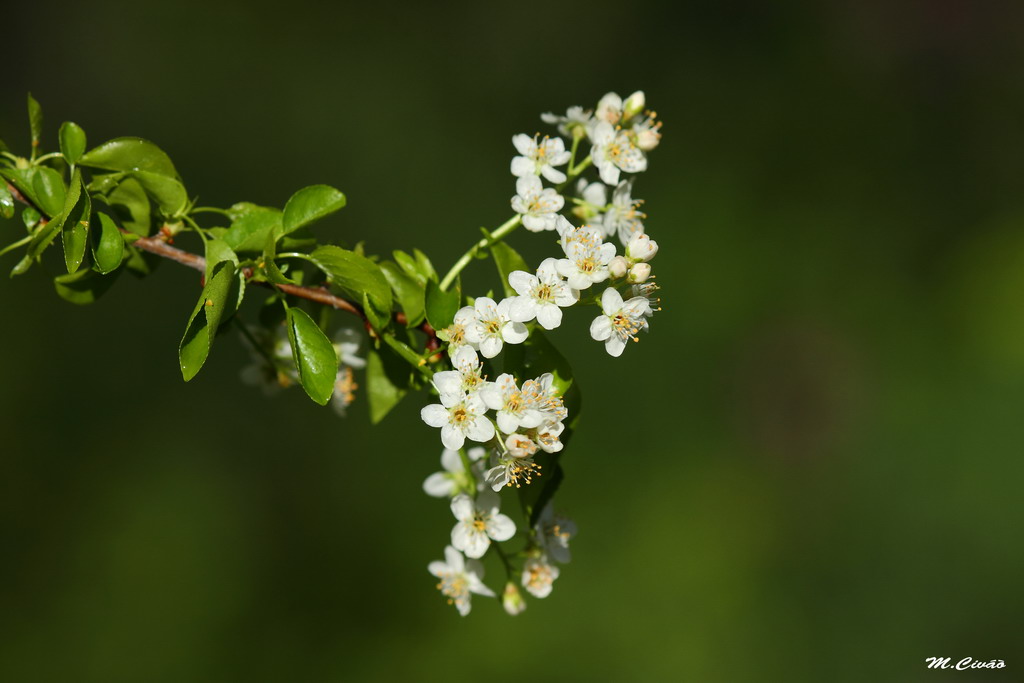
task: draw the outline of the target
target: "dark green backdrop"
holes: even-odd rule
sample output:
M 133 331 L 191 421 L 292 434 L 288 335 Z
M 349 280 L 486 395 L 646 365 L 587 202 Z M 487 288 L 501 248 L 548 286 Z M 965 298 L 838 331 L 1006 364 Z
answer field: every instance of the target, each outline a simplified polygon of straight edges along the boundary
M 177 370 L 176 347 L 197 293 L 193 274 L 168 262 L 145 282 L 125 277 L 100 304 L 81 309 L 57 298 L 44 271 L 0 284 L 0 681 L 862 681 L 1021 680 L 1024 440 L 1024 89 L 1024 15 L 1011 3 L 853 1 L 809 4 L 476 3 L 459 6 L 184 1 L 171 4 L 35 1 L 4 9 L 0 137 L 25 150 L 25 91 L 43 103 L 51 146 L 60 121 L 76 120 L 94 143 L 122 134 L 149 137 L 171 153 L 191 192 L 215 206 L 246 199 L 279 206 L 300 186 L 324 181 L 346 191 L 350 205 L 320 231 L 380 252 L 419 245 L 446 268 L 484 225 L 495 226 L 509 215 L 511 135 L 540 129 L 539 113 L 642 87 L 665 123 L 663 143 L 636 184 L 661 251 L 655 263 L 665 302 L 649 336 L 616 361 L 590 340 L 581 313 L 555 337 L 576 365 L 587 402 L 581 430 L 564 461 L 567 479 L 558 499 L 581 528 L 554 594 L 514 620 L 481 599 L 467 620 L 442 603 L 425 564 L 439 557 L 453 519 L 444 504 L 420 494 L 420 482 L 438 466 L 438 434 L 418 421 L 419 397 L 408 400 L 379 428 L 369 428 L 363 403 L 344 422 L 295 392 L 267 400 L 237 379 L 247 351 L 232 337 L 220 342 L 203 373 L 186 387 Z M 927 656 L 1006 660 L 1003 672 L 941 673 L 924 669 Z M 511 241 L 535 262 L 551 245 L 517 232 Z M 489 265 L 479 265 L 476 285 L 491 286 Z M 22 229 L 8 221 L 6 243 Z

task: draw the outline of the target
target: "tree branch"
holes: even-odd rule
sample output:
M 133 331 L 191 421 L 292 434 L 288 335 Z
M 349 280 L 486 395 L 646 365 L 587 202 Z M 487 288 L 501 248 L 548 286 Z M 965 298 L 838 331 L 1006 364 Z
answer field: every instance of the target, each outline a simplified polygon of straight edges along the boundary
M 325 287 L 310 287 L 287 284 L 275 284 L 262 280 L 255 283 L 270 288 L 274 288 L 287 294 L 356 315 L 366 323 L 366 318 L 361 306 L 333 294 Z M 205 258 L 170 245 L 164 235 L 159 234 L 149 237 L 139 237 L 128 243 L 144 251 L 176 262 L 205 274 L 206 270 Z M 433 328 L 425 321 L 418 328 L 427 335 L 427 350 L 436 350 L 439 346 L 439 341 Z M 14 186 L 7 181 L 7 189 L 15 199 L 44 214 Z M 397 313 L 394 318 L 398 324 L 405 324 L 408 318 L 402 313 Z M 252 268 L 244 268 L 243 273 L 247 280 L 251 278 L 254 272 Z M 136 237 L 134 233 L 121 229 L 126 236 Z

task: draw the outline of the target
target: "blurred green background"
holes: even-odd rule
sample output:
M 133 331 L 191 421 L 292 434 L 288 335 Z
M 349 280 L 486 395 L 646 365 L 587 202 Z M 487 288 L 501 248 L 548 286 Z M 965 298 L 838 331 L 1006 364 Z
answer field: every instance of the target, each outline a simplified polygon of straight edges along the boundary
M 542 129 L 537 114 L 640 88 L 665 122 L 664 141 L 635 185 L 661 249 L 655 264 L 665 304 L 649 335 L 616 361 L 588 338 L 589 316 L 571 316 L 555 340 L 573 360 L 587 402 L 580 431 L 563 461 L 567 476 L 557 502 L 581 527 L 554 593 L 513 620 L 481 598 L 466 620 L 444 605 L 425 566 L 440 555 L 453 521 L 445 504 L 421 494 L 421 480 L 438 468 L 438 435 L 417 419 L 422 397 L 408 398 L 380 428 L 370 428 L 363 402 L 344 421 L 294 391 L 267 400 L 237 378 L 249 355 L 237 338 L 224 337 L 200 377 L 186 387 L 177 369 L 176 347 L 197 293 L 194 274 L 169 262 L 144 282 L 127 277 L 91 309 L 59 300 L 43 270 L 0 284 L 0 548 L 0 681 L 849 681 L 1024 680 L 1023 590 L 1024 294 L 1024 13 L 1019 3 L 854 1 L 822 3 L 484 3 L 437 5 L 208 2 L 31 4 L 5 8 L 0 137 L 26 151 L 25 91 L 41 100 L 51 149 L 61 120 L 81 123 L 93 144 L 122 134 L 149 137 L 171 153 L 191 193 L 213 206 L 248 200 L 279 206 L 299 187 L 323 181 L 346 191 L 350 205 L 320 231 L 380 252 L 420 245 L 445 269 L 485 225 L 495 226 L 509 216 L 511 135 Z M 1006 660 L 1003 671 L 939 672 L 924 669 L 928 656 Z M 552 245 L 518 232 L 510 241 L 535 263 Z M 490 264 L 479 263 L 473 283 L 493 287 Z M 0 223 L 10 242 L 23 228 Z

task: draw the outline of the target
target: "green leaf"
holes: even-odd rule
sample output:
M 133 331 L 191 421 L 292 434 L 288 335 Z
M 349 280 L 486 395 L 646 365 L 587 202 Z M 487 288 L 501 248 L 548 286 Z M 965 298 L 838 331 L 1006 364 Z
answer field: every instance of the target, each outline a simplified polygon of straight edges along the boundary
M 43 166 L 28 169 L 31 176 L 32 192 L 32 197 L 43 212 L 50 216 L 54 216 L 60 212 L 65 203 L 65 188 L 60 174 L 54 169 Z
M 79 161 L 81 165 L 113 171 L 132 172 L 141 171 L 178 179 L 178 174 L 168 155 L 153 143 L 138 137 L 121 137 L 106 142 L 84 154 Z
M 39 147 L 40 143 L 43 125 L 43 116 L 41 106 L 32 96 L 30 92 L 27 97 L 27 102 L 33 153 Z
M 91 181 L 87 184 L 87 189 L 94 194 L 105 195 L 114 190 L 125 178 L 127 174 L 120 172 L 113 172 L 115 173 L 93 174 Z
M 80 305 L 85 305 L 93 303 L 111 287 L 119 275 L 120 270 L 108 276 L 102 275 L 91 269 L 84 269 L 76 272 L 57 276 L 54 280 L 54 285 L 58 295 L 70 302 Z
M 394 350 L 396 354 L 412 367 L 417 368 L 421 366 L 423 360 L 419 354 L 407 344 L 397 339 L 393 334 L 387 333 L 381 335 L 386 344 Z
M 93 258 L 96 270 L 101 274 L 105 274 L 115 270 L 120 266 L 124 255 L 124 240 L 120 231 L 112 219 L 106 213 L 98 212 L 99 230 L 93 230 L 94 241 L 93 248 Z
M 9 219 L 15 214 L 15 208 L 14 199 L 5 184 L 0 184 L 0 218 Z
M 265 248 L 268 237 L 282 226 L 282 212 L 277 209 L 248 205 L 252 208 L 239 215 L 234 220 L 224 236 L 224 241 L 236 251 L 261 251 Z
M 314 185 L 302 189 L 293 194 L 285 206 L 283 216 L 283 234 L 287 234 L 301 227 L 305 226 L 341 209 L 346 205 L 345 195 L 336 189 L 325 185 Z
M 239 262 L 238 257 L 228 244 L 222 240 L 211 239 L 206 241 L 205 248 L 206 274 L 207 278 L 211 277 L 212 271 L 215 265 L 223 261 L 231 261 L 237 269 Z
M 389 282 L 399 303 L 407 318 L 407 327 L 412 328 L 417 327 L 424 319 L 424 286 L 418 283 L 411 277 L 398 265 L 389 261 L 383 261 L 379 265 Z
M 318 247 L 309 255 L 311 260 L 327 275 L 329 280 L 356 301 L 363 302 L 363 293 L 373 296 L 374 303 L 379 312 L 390 318 L 393 302 L 390 284 L 380 267 L 368 259 L 353 252 L 333 245 Z
M 364 292 L 362 298 L 362 305 L 365 316 L 375 330 L 383 330 L 390 324 L 391 310 L 390 306 L 385 307 L 378 299 L 377 297 L 369 292 Z
M 402 271 L 417 283 L 421 288 L 424 287 L 426 282 L 429 278 L 429 274 L 423 271 L 419 262 L 407 253 L 400 250 L 395 250 L 392 253 L 396 263 L 401 267 Z
M 226 212 L 228 216 L 232 221 L 236 221 L 240 218 L 254 211 L 262 210 L 268 208 L 249 202 L 238 202 L 227 209 Z
M 420 271 L 426 275 L 427 279 L 437 280 L 438 276 L 429 258 L 423 252 L 418 249 L 414 248 L 413 254 L 420 269 Z
M 66 218 L 70 215 L 74 221 L 80 221 L 85 207 L 82 202 L 88 200 L 88 194 L 83 192 L 80 177 L 69 188 L 64 200 L 64 204 L 47 223 L 36 230 L 26 250 L 26 255 L 15 267 L 11 272 L 11 276 L 19 275 L 27 271 L 33 261 L 37 260 L 45 250 L 61 232 Z M 86 199 L 82 200 L 82 194 L 86 194 Z
M 405 389 L 397 385 L 386 370 L 381 354 L 371 349 L 368 354 L 366 376 L 370 418 L 372 423 L 377 424 L 390 412 L 407 393 Z
M 0 152 L 9 152 L 10 150 L 9 146 L 3 141 L 5 140 L 0 139 Z
M 41 219 L 41 216 L 35 208 L 31 207 L 25 207 L 22 212 L 22 221 L 27 230 L 31 232 L 38 224 Z
M 294 306 L 287 309 L 287 323 L 289 340 L 300 383 L 312 400 L 321 405 L 326 405 L 333 393 L 338 371 L 338 359 L 333 345 L 320 328 L 306 312 Z
M 499 242 L 492 245 L 490 249 L 502 282 L 504 290 L 506 296 L 516 296 L 516 293 L 507 280 L 510 273 L 517 270 L 521 270 L 530 273 L 532 272 L 529 268 L 524 260 L 514 249 L 504 242 Z
M 91 203 L 88 192 L 84 192 L 80 170 L 76 169 L 71 178 L 63 210 L 62 219 L 61 234 L 66 266 L 69 274 L 77 271 L 84 257 L 87 245 L 89 213 L 91 209 Z
M 70 164 L 76 164 L 83 154 L 86 147 L 86 136 L 84 130 L 79 126 L 72 122 L 64 122 L 59 131 L 59 139 L 60 149 L 66 161 Z
M 181 214 L 187 206 L 188 197 L 185 189 L 181 182 L 171 177 L 148 171 L 137 171 L 130 173 L 131 177 L 138 181 L 147 194 L 167 217 L 175 217 Z
M 134 234 L 144 237 L 150 235 L 151 225 L 151 211 L 149 199 L 143 187 L 139 181 L 131 177 L 125 177 L 107 196 L 107 202 L 124 229 Z
M 425 312 L 427 320 L 435 330 L 440 330 L 452 324 L 455 315 L 460 308 L 461 298 L 461 280 L 457 279 L 449 291 L 442 291 L 435 280 L 428 281 L 426 286 L 425 303 Z
M 181 371 L 185 381 L 191 380 L 199 371 L 207 359 L 214 337 L 228 305 L 229 295 L 234 279 L 235 267 L 231 261 L 223 261 L 215 267 L 211 277 L 207 281 L 189 320 L 186 330 L 179 347 L 179 358 Z

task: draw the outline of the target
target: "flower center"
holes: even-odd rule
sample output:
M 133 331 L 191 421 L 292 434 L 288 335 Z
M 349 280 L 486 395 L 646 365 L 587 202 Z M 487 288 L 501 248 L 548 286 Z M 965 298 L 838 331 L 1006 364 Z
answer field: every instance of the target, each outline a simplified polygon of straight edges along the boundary
M 635 334 L 640 330 L 640 325 L 632 318 L 620 312 L 615 315 L 612 319 L 612 324 L 616 334 L 622 339 L 631 338 L 635 341 L 639 341 Z
M 451 412 L 451 422 L 457 425 L 460 425 L 466 422 L 470 419 L 470 415 L 464 407 L 460 405 Z
M 468 582 L 463 574 L 448 573 L 443 577 L 437 587 L 448 600 L 448 604 L 465 602 L 468 592 Z

